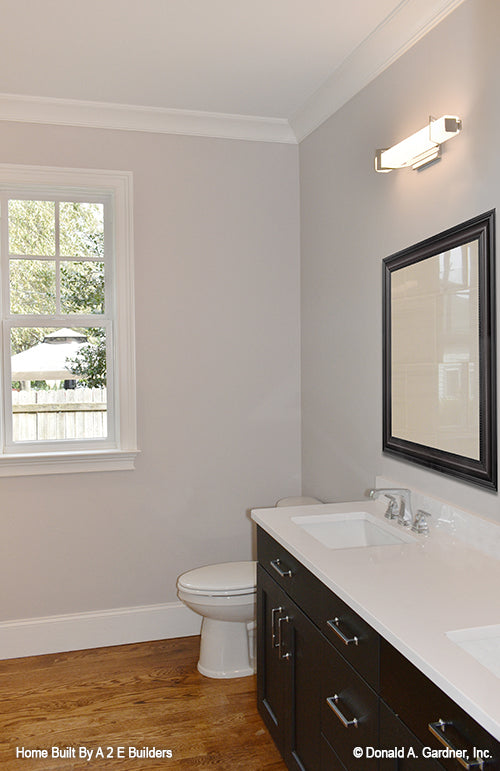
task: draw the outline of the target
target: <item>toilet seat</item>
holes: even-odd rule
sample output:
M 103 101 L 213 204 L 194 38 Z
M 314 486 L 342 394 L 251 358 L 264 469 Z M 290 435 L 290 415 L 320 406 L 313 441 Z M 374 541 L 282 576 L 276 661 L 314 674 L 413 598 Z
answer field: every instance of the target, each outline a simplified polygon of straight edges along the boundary
M 191 570 L 179 576 L 177 583 L 178 588 L 194 595 L 218 597 L 241 596 L 256 593 L 256 562 L 252 561 L 236 562 L 213 564 Z

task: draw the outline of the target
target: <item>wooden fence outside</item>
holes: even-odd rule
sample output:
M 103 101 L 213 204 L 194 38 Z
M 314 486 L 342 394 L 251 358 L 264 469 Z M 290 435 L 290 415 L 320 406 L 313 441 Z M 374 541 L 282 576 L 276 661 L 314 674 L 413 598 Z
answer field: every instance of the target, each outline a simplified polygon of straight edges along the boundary
M 29 390 L 12 392 L 13 426 L 13 441 L 28 441 L 43 440 L 103 438 L 107 436 L 107 396 L 105 388 L 79 388 L 64 390 Z

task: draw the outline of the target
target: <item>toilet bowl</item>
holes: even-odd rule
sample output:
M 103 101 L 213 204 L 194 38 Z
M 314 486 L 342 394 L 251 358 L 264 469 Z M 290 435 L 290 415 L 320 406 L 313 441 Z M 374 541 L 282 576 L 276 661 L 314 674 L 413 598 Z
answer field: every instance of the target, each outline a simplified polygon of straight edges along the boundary
M 177 595 L 184 604 L 203 617 L 201 632 L 200 654 L 197 666 L 200 673 L 211 678 L 233 678 L 255 674 L 256 590 L 256 562 L 245 561 L 214 564 L 193 569 L 180 575 L 177 581 Z M 292 506 L 322 503 L 317 499 L 308 497 L 295 497 L 278 500 L 276 506 Z
M 214 564 L 194 569 L 183 574 L 177 579 L 177 591 L 179 599 L 194 611 L 203 617 L 201 632 L 200 654 L 197 668 L 203 675 L 214 678 L 231 678 L 252 675 L 255 671 L 256 562 L 252 561 Z

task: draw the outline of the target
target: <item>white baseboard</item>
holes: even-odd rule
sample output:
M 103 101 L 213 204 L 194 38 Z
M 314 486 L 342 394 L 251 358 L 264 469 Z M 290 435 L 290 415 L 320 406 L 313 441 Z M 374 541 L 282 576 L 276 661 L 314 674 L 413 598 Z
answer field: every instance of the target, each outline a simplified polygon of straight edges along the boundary
M 179 602 L 112 609 L 108 610 L 16 620 L 0 622 L 0 659 L 6 659 L 66 651 L 109 646 L 154 640 L 196 635 L 200 633 L 201 617 Z

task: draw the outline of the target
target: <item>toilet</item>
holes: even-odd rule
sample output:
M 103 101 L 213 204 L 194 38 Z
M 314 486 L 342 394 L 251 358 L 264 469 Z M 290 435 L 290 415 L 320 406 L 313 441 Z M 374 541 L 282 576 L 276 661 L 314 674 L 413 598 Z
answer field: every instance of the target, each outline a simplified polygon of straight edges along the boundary
M 241 677 L 254 674 L 255 668 L 254 640 L 255 634 L 256 594 L 256 563 L 251 561 L 214 564 L 194 569 L 183 574 L 177 580 L 177 596 L 190 608 L 203 617 L 201 632 L 200 654 L 197 667 L 201 674 L 214 678 L 228 678 Z
M 200 654 L 197 668 L 200 673 L 210 678 L 234 678 L 255 674 L 256 588 L 256 561 L 242 561 L 215 564 L 199 567 L 184 573 L 177 578 L 177 593 L 180 600 L 189 608 L 203 617 L 201 632 Z M 278 500 L 277 506 L 307 505 L 321 502 L 314 498 L 295 497 Z

